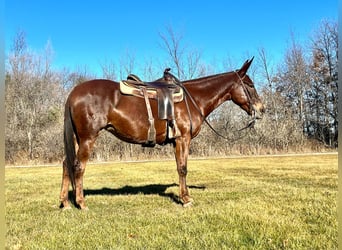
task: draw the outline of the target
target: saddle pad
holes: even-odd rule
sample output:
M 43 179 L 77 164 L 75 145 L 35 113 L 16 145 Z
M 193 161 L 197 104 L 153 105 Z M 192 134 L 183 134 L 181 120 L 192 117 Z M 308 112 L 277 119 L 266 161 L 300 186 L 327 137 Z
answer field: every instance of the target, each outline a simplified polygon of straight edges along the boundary
M 139 85 L 137 86 L 130 84 L 126 81 L 120 81 L 120 92 L 123 94 L 127 95 L 131 95 L 143 98 L 145 98 L 141 89 L 146 87 L 146 91 L 149 99 L 158 99 L 157 90 L 156 88 L 145 86 L 147 85 Z M 177 87 L 174 91 L 173 96 L 172 94 L 174 103 L 181 102 L 183 99 L 183 89 L 179 87 Z

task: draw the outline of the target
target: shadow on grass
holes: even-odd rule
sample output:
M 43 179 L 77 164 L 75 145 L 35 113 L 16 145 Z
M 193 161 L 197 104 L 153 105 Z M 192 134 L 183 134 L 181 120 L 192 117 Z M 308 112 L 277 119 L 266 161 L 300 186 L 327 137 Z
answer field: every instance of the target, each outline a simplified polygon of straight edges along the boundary
M 170 187 L 180 186 L 179 185 L 175 183 L 171 184 L 154 184 L 138 186 L 131 186 L 127 185 L 123 187 L 116 189 L 109 188 L 105 187 L 101 189 L 86 189 L 84 190 L 84 194 L 85 196 L 92 195 L 134 195 L 138 194 L 151 195 L 158 195 L 162 197 L 166 197 L 170 199 L 175 203 L 178 204 L 183 204 L 180 200 L 179 196 L 172 192 L 166 192 L 166 190 Z M 194 186 L 192 185 L 187 187 L 190 189 L 200 189 L 204 190 L 206 186 Z

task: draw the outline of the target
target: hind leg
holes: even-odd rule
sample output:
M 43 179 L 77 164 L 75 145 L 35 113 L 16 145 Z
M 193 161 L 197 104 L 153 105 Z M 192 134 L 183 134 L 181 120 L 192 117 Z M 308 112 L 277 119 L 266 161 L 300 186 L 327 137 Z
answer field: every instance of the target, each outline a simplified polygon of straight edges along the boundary
M 66 160 L 63 161 L 63 166 L 62 183 L 61 188 L 60 199 L 61 205 L 60 203 L 60 208 L 67 209 L 71 208 L 68 199 L 68 195 L 69 189 L 70 179 L 67 167 Z
M 70 175 L 67 163 L 67 158 L 65 158 L 63 162 L 63 167 L 62 180 L 60 196 L 60 208 L 66 209 L 70 209 L 71 208 L 69 202 L 68 196 L 69 192 L 69 187 L 71 180 L 72 176 L 70 176 Z M 75 136 L 73 136 L 75 151 L 79 150 L 78 149 L 77 141 Z M 75 162 L 72 164 L 76 164 L 76 160 Z
M 83 187 L 83 178 L 86 166 L 86 164 L 89 158 L 94 145 L 95 141 L 96 138 L 90 138 L 92 139 L 87 139 L 80 142 L 78 152 L 77 151 L 77 156 L 78 164 L 75 165 L 74 173 L 75 177 L 75 196 L 76 204 L 82 209 L 87 209 L 85 203 Z

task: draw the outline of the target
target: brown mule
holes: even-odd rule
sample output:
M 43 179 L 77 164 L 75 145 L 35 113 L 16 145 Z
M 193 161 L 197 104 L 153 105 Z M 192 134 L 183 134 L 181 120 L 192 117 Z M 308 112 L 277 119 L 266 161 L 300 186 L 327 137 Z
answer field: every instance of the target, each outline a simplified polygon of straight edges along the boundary
M 125 95 L 120 92 L 118 82 L 107 80 L 91 80 L 83 83 L 75 87 L 69 95 L 65 105 L 64 138 L 64 144 L 66 156 L 63 165 L 62 187 L 60 195 L 61 207 L 70 208 L 68 197 L 70 181 L 74 191 L 76 204 L 82 209 L 86 208 L 83 190 L 83 177 L 88 159 L 93 148 L 95 141 L 101 130 L 106 130 L 125 142 L 137 144 L 142 144 L 146 143 L 149 126 L 148 116 L 144 99 Z M 175 120 L 181 135 L 167 142 L 173 144 L 174 148 L 180 187 L 179 196 L 184 206 L 190 205 L 192 201 L 186 183 L 187 169 L 190 141 L 197 136 L 205 117 L 225 101 L 231 100 L 242 108 L 250 115 L 261 118 L 264 108 L 263 104 L 259 97 L 252 81 L 246 73 L 254 59 L 246 61 L 239 70 L 205 77 L 182 82 L 182 86 L 187 94 L 183 101 L 174 105 Z M 157 119 L 157 104 L 155 100 L 150 100 L 153 115 L 155 119 L 156 143 L 162 145 L 166 144 L 167 132 L 167 121 Z

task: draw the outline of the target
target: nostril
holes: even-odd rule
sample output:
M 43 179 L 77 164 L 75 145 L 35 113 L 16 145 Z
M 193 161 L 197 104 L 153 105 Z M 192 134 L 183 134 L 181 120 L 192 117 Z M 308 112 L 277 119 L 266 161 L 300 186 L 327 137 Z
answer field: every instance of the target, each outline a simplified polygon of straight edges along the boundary
M 261 105 L 260 112 L 263 113 L 265 113 L 266 109 L 264 105 L 262 103 Z

